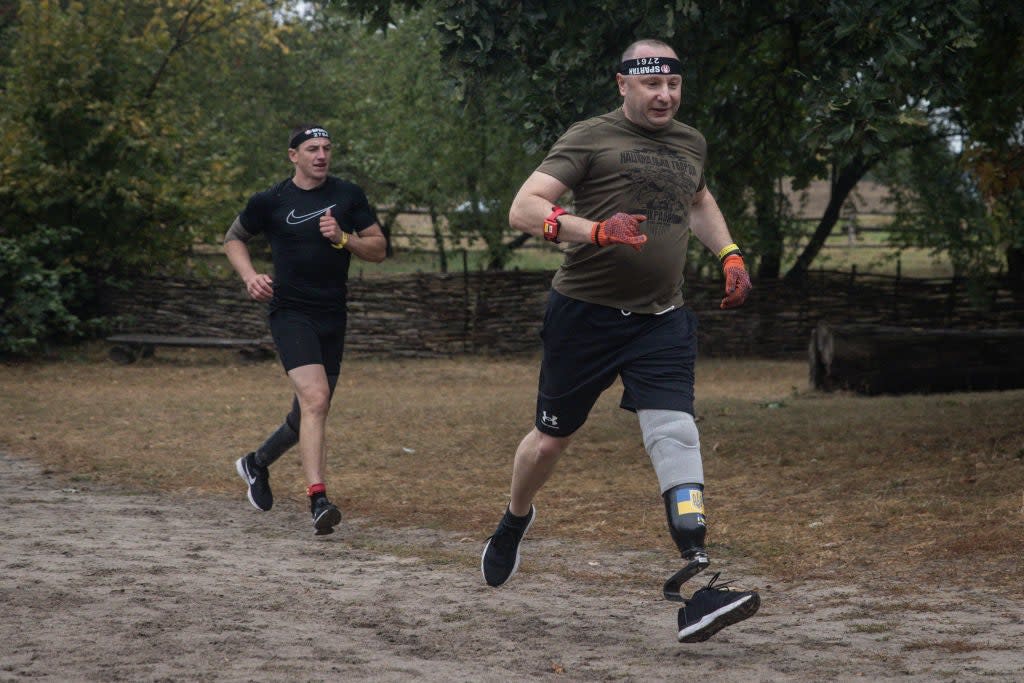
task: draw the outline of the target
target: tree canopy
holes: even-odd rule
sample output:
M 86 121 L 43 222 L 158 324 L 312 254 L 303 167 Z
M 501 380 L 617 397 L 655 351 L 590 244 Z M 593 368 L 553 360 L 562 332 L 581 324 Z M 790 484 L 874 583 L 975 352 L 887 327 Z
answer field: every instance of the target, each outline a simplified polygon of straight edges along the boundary
M 288 130 L 297 123 L 315 121 L 328 125 L 337 143 L 333 171 L 365 185 L 378 205 L 427 206 L 440 216 L 471 198 L 473 208 L 491 200 L 526 173 L 522 128 L 495 113 L 500 92 L 467 105 L 456 97 L 442 63 L 431 15 L 410 13 L 394 31 L 374 32 L 342 12 L 307 12 L 287 0 L 245 0 L 228 4 L 191 0 L 99 0 L 91 2 L 0 0 L 0 137 L 0 304 L 0 353 L 36 348 L 49 339 L 73 338 L 89 331 L 95 311 L 92 283 L 100 279 L 179 264 L 197 242 L 217 241 L 249 195 L 292 173 L 285 153 Z M 500 205 L 462 226 L 486 242 L 492 264 L 501 267 L 507 224 Z
M 0 351 L 33 347 L 46 337 L 80 333 L 79 322 L 90 314 L 83 308 L 90 299 L 81 276 L 85 271 L 115 273 L 156 263 L 182 253 L 195 240 L 195 227 L 210 207 L 236 191 L 237 159 L 231 152 L 234 140 L 204 103 L 213 93 L 207 84 L 220 82 L 230 72 L 237 49 L 282 49 L 280 38 L 286 28 L 273 17 L 274 4 L 258 0 L 242 0 L 228 4 L 175 0 L 152 2 L 109 1 L 91 3 L 23 0 L 15 19 L 2 29 L 7 48 L 0 58 L 0 244 L 0 297 L 4 306 L 0 325 Z
M 686 69 L 681 117 L 709 138 L 709 183 L 760 278 L 801 278 L 810 268 L 858 181 L 870 174 L 894 185 L 899 214 L 893 233 L 895 245 L 922 246 L 949 254 L 963 275 L 1003 268 L 1024 284 L 1024 21 L 1024 8 L 1007 0 L 835 0 L 825 3 L 796 0 L 563 1 L 543 0 L 325 0 L 299 4 L 286 0 L 94 0 L 0 0 L 0 352 L 35 347 L 44 339 L 83 334 L 92 315 L 91 283 L 98 277 L 155 268 L 184 257 L 197 241 L 215 241 L 248 195 L 291 173 L 283 149 L 289 127 L 311 119 L 326 124 L 337 139 L 334 169 L 364 185 L 379 205 L 426 208 L 433 216 L 465 217 L 437 230 L 438 244 L 466 233 L 484 240 L 492 266 L 501 267 L 510 247 L 505 216 L 508 202 L 548 145 L 572 122 L 619 106 L 613 71 L 625 46 L 640 37 L 658 37 L 677 47 Z M 800 188 L 816 178 L 830 182 L 831 200 L 797 254 L 786 249 L 803 232 L 783 198 L 788 184 Z
M 682 117 L 709 137 L 712 187 L 765 278 L 779 276 L 785 241 L 795 228 L 782 197 L 783 180 L 802 188 L 812 179 L 828 180 L 832 199 L 787 275 L 795 280 L 804 276 L 837 222 L 841 208 L 859 180 L 909 149 L 948 144 L 954 134 L 988 161 L 967 171 L 998 167 L 997 177 L 1011 176 L 1023 118 L 1020 107 L 1023 23 L 1019 4 L 1003 0 L 954 0 L 940 4 L 925 0 L 837 0 L 825 3 L 802 0 L 687 0 L 671 3 L 649 0 L 625 4 L 604 0 L 506 2 L 502 0 L 435 0 L 444 57 L 457 68 L 467 98 L 499 84 L 505 94 L 501 106 L 530 131 L 534 146 L 545 147 L 574 120 L 605 111 L 617 103 L 611 75 L 620 53 L 633 39 L 656 36 L 674 45 L 687 64 Z M 359 12 L 385 28 L 397 6 L 424 6 L 422 2 L 354 0 L 327 2 Z M 1010 251 L 1020 248 L 1020 218 L 1016 216 L 988 238 Z M 1015 204 L 1003 201 L 999 205 L 1006 215 Z M 958 164 L 963 160 L 948 156 L 945 162 Z M 992 232 L 994 225 L 971 227 Z
M 76 246 L 69 259 L 109 271 L 154 261 L 154 255 L 176 251 L 192 241 L 195 221 L 218 198 L 232 192 L 237 166 L 230 150 L 235 141 L 203 102 L 213 94 L 206 84 L 222 81 L 233 66 L 235 52 L 253 44 L 276 50 L 285 27 L 276 24 L 270 6 L 261 0 L 223 4 L 185 1 L 65 3 L 46 0 L 22 3 L 2 77 L 4 87 L 0 117 L 0 230 L 10 237 L 34 231 L 41 225 L 77 232 Z

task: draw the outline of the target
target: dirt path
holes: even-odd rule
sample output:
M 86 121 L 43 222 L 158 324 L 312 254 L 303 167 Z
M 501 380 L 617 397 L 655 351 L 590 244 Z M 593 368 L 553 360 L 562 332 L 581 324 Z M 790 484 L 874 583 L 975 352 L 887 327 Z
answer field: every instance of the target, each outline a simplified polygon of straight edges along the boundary
M 659 598 L 655 586 L 641 590 L 604 579 L 580 585 L 541 565 L 582 561 L 596 578 L 666 563 L 662 554 L 603 555 L 532 537 L 521 571 L 509 586 L 496 591 L 483 585 L 475 565 L 481 541 L 425 531 L 385 532 L 356 517 L 331 537 L 316 538 L 306 533 L 307 517 L 296 505 L 260 515 L 244 500 L 126 495 L 90 487 L 77 489 L 43 473 L 32 463 L 0 454 L 0 681 L 41 680 L 395 681 L 626 680 L 771 681 L 872 680 L 1021 680 L 1024 667 L 1024 607 L 980 588 L 950 597 L 918 590 L 903 594 L 895 604 L 865 589 L 824 583 L 776 584 L 761 580 L 763 605 L 759 614 L 699 645 L 679 645 L 674 638 L 675 607 Z M 733 562 L 728 571 L 751 579 Z

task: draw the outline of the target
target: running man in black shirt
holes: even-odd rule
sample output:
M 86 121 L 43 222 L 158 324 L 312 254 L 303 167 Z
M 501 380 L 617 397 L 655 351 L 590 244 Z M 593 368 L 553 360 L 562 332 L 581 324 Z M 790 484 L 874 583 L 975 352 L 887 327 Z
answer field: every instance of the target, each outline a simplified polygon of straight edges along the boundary
M 236 461 L 236 470 L 247 483 L 249 500 L 258 510 L 269 511 L 273 503 L 268 467 L 291 447 L 298 443 L 316 535 L 330 534 L 341 520 L 341 512 L 327 499 L 324 474 L 326 465 L 325 426 L 333 392 L 339 377 L 346 326 L 347 275 L 352 255 L 369 262 L 380 262 L 385 258 L 386 240 L 363 190 L 356 185 L 330 175 L 331 141 L 328 132 L 316 124 L 293 129 L 287 154 L 295 169 L 293 176 L 252 197 L 225 235 L 224 246 L 228 258 L 254 300 L 269 303 L 269 323 L 278 354 L 294 389 L 293 407 L 283 423 L 257 449 Z M 261 232 L 270 243 L 275 276 L 256 271 L 246 242 Z

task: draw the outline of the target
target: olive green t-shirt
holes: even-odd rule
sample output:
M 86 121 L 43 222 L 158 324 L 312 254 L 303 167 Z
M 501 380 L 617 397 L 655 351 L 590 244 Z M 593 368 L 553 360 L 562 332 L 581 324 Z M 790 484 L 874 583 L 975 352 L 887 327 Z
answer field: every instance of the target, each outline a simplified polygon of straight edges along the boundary
M 619 211 L 648 216 L 639 229 L 649 237 L 640 252 L 626 245 L 613 245 L 601 248 L 591 244 L 574 244 L 567 247 L 565 259 L 551 283 L 555 290 L 568 297 L 638 313 L 657 313 L 683 305 L 682 284 L 689 233 L 689 210 L 695 193 L 704 187 L 705 137 L 697 130 L 676 120 L 664 130 L 648 131 L 628 121 L 620 109 L 574 124 L 559 138 L 537 170 L 556 178 L 573 190 L 573 214 L 597 221 L 607 219 Z

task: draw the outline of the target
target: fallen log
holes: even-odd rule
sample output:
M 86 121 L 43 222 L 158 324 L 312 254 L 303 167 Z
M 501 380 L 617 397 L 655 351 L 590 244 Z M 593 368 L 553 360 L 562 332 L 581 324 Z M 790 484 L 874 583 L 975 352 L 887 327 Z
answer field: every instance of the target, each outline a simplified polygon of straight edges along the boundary
M 1024 388 L 1024 329 L 961 330 L 857 324 L 834 325 L 821 321 L 812 332 L 809 347 L 810 381 L 812 387 L 824 391 L 847 390 L 868 395 L 996 390 Z

